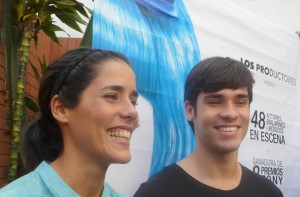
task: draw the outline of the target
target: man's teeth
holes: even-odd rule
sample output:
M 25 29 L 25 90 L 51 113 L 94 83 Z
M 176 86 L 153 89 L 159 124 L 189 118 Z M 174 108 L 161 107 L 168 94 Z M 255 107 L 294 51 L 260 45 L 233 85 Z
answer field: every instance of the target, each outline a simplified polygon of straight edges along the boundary
M 125 130 L 115 130 L 113 131 L 109 130 L 108 133 L 110 136 L 118 139 L 125 139 L 129 140 L 131 136 L 131 133 L 129 131 Z
M 223 131 L 227 132 L 237 130 L 237 127 L 221 127 L 220 130 Z

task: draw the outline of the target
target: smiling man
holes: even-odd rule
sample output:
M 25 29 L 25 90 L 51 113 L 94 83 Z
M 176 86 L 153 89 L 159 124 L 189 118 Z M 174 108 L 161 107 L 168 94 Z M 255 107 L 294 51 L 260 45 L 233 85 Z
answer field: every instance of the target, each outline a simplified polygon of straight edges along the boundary
M 266 178 L 251 171 L 238 162 L 238 149 L 247 132 L 250 118 L 250 105 L 253 95 L 252 90 L 254 82 L 252 75 L 245 65 L 231 58 L 215 57 L 204 60 L 195 66 L 188 75 L 185 86 L 185 105 L 186 117 L 195 134 L 196 147 L 193 153 L 184 159 L 175 164 L 170 165 L 141 185 L 134 197 L 181 197 L 185 196 L 190 197 L 208 196 L 213 197 L 279 197 L 283 196 L 282 192 L 270 181 Z

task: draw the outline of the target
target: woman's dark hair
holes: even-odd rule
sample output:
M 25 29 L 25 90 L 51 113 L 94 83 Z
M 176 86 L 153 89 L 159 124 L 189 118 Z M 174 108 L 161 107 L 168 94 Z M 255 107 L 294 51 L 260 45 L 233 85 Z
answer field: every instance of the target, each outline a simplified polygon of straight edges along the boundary
M 39 165 L 43 160 L 51 162 L 57 158 L 61 152 L 63 147 L 63 139 L 58 124 L 52 115 L 50 106 L 51 98 L 57 94 L 66 107 L 73 108 L 80 102 L 81 93 L 88 87 L 92 80 L 98 76 L 99 68 L 94 65 L 109 60 L 120 60 L 125 62 L 130 66 L 128 59 L 123 55 L 117 52 L 90 48 L 77 48 L 67 52 L 48 66 L 41 80 L 40 85 L 38 98 L 40 111 L 36 115 L 35 120 L 26 128 L 22 132 L 20 147 L 21 156 L 25 171 L 29 172 Z
M 252 75 L 248 68 L 242 63 L 233 59 L 226 57 L 212 57 L 202 61 L 193 67 L 186 79 L 185 87 L 184 100 L 190 102 L 194 109 L 196 108 L 196 103 L 198 95 L 202 92 L 207 93 L 211 93 L 219 91 L 227 88 L 232 89 L 236 89 L 244 87 L 247 87 L 250 104 L 252 102 L 253 94 L 253 88 L 254 80 Z M 192 122 L 189 122 L 193 130 L 194 129 Z

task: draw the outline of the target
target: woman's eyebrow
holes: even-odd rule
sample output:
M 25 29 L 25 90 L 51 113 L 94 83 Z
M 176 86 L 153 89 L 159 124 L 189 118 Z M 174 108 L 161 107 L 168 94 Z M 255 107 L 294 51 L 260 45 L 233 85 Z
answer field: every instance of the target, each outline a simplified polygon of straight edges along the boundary
M 126 89 L 122 86 L 118 85 L 109 85 L 104 87 L 100 90 L 110 89 L 118 91 L 122 91 Z
M 123 86 L 117 85 L 108 85 L 110 86 L 106 86 L 100 90 L 104 90 L 109 89 L 114 90 L 120 92 L 125 91 L 125 88 Z M 138 97 L 139 95 L 139 93 L 135 90 L 133 91 L 132 91 L 131 95 L 135 97 Z

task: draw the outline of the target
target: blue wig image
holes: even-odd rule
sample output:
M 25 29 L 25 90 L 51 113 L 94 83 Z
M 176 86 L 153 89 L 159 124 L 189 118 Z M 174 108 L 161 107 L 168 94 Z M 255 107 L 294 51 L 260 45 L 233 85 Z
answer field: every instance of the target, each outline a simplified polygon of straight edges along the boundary
M 195 148 L 194 135 L 185 117 L 183 96 L 184 92 L 184 84 L 187 75 L 193 66 L 200 61 L 200 53 L 192 24 L 189 16 L 182 0 L 175 0 L 169 10 L 160 9 L 159 3 L 154 6 L 146 2 L 160 2 L 158 1 L 109 0 L 95 0 L 93 24 L 93 47 L 118 51 L 122 53 L 128 57 L 132 65 L 137 78 L 137 87 L 139 94 L 149 101 L 153 109 L 154 134 L 153 150 L 149 177 L 153 175 L 164 167 L 181 159 L 191 152 Z

